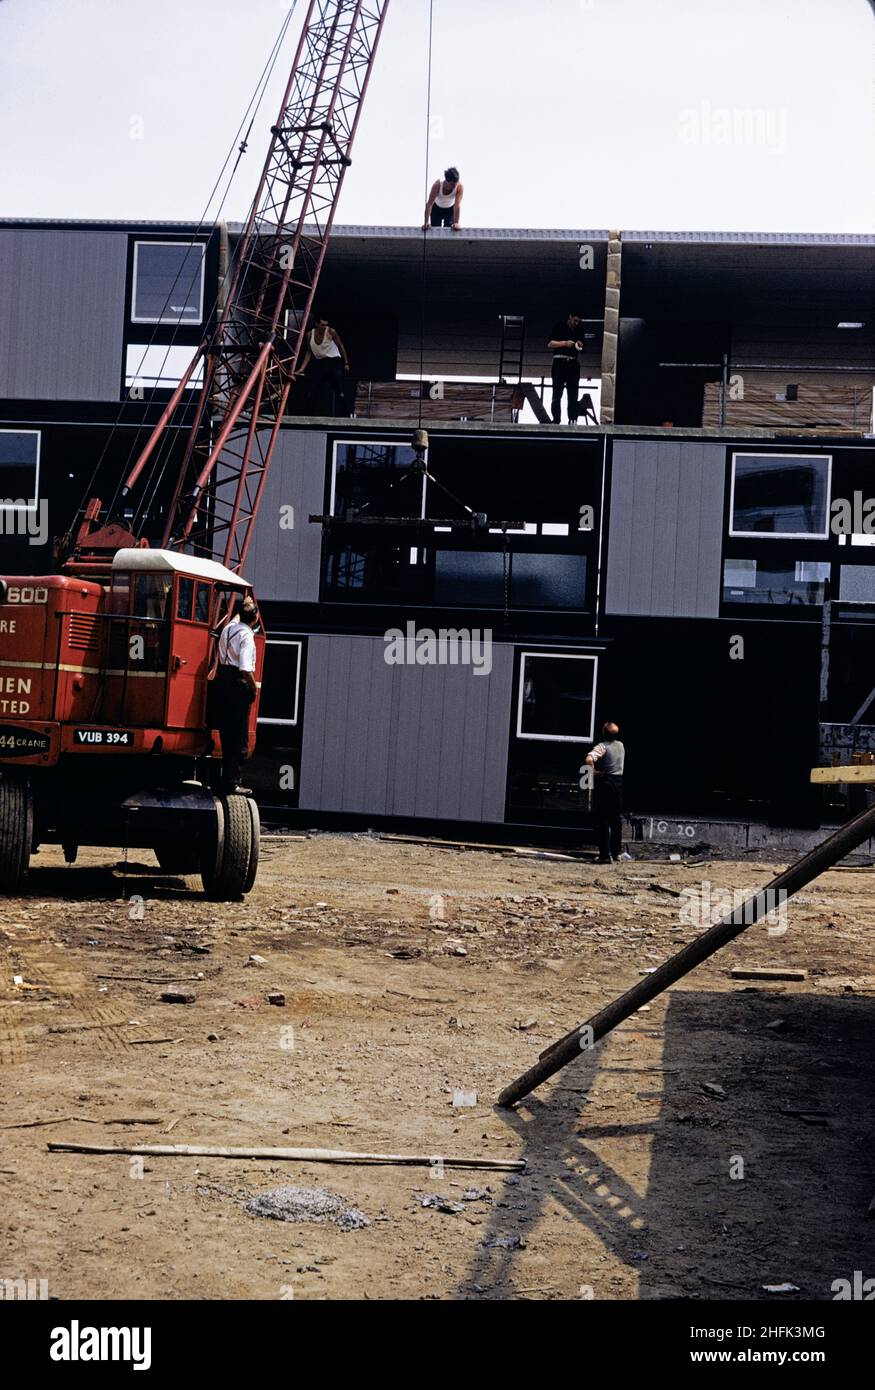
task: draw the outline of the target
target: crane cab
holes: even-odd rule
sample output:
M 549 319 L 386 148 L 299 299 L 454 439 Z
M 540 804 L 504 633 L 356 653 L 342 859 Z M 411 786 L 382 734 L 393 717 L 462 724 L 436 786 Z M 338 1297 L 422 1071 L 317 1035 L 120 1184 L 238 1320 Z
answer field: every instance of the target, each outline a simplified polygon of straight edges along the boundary
M 123 728 L 161 730 L 164 752 L 201 752 L 208 738 L 208 693 L 216 662 L 216 634 L 251 586 L 219 563 L 164 550 L 132 548 L 119 550 L 113 558 L 108 602 L 102 719 Z M 255 681 L 260 682 L 264 650 L 264 631 L 256 634 L 257 665 Z M 257 708 L 253 706 L 250 738 L 254 738 Z

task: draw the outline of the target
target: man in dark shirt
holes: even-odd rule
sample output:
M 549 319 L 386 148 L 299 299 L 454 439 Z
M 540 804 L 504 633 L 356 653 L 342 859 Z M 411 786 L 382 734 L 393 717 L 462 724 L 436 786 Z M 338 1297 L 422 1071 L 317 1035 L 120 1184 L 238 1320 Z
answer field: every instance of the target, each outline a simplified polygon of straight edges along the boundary
M 568 406 L 567 410 L 569 424 L 576 424 L 579 412 L 578 400 L 580 373 L 579 352 L 583 350 L 583 318 L 576 309 L 563 320 L 554 325 L 547 347 L 554 352 L 551 373 L 553 387 L 551 407 L 552 421 L 561 424 L 561 407 L 563 391 L 567 391 Z

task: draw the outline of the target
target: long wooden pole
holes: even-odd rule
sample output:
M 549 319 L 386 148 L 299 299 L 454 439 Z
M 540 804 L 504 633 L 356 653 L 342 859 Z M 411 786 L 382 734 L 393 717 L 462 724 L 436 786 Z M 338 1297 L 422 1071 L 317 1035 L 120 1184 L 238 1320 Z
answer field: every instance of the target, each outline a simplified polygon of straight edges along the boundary
M 498 1105 L 505 1107 L 512 1106 L 560 1069 L 589 1049 L 638 1009 L 658 995 L 774 909 L 780 903 L 846 856 L 875 832 L 875 809 L 874 805 L 844 825 L 713 926 L 670 958 L 654 971 L 581 1025 L 576 1027 L 543 1052 L 536 1063 L 507 1086 L 498 1096 Z
M 299 1161 L 375 1165 L 427 1166 L 441 1164 L 445 1167 L 519 1172 L 526 1168 L 525 1160 L 488 1158 L 451 1157 L 438 1154 L 422 1155 L 343 1151 L 315 1148 L 289 1147 L 229 1147 L 179 1144 L 171 1145 L 146 1144 L 134 1145 L 108 1145 L 65 1142 L 49 1142 L 49 1151 L 64 1151 L 87 1154 L 122 1154 L 161 1157 L 182 1156 L 236 1159 L 295 1160 Z

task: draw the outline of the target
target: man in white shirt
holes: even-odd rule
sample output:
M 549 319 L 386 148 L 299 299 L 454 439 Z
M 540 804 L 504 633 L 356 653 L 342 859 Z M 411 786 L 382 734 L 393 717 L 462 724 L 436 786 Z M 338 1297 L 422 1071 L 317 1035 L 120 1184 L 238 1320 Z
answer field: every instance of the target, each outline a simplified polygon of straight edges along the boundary
M 586 757 L 585 763 L 595 769 L 594 808 L 599 841 L 599 863 L 611 863 L 620 858 L 622 849 L 623 776 L 624 772 L 625 748 L 619 737 L 619 728 L 614 722 L 607 722 L 602 726 L 603 741 L 596 745 Z
M 257 608 L 251 599 L 246 599 L 236 615 L 223 627 L 219 640 L 219 663 L 216 675 L 216 726 L 219 730 L 223 757 L 222 790 L 225 794 L 248 790 L 240 787 L 242 768 L 248 756 L 248 731 L 250 707 L 256 696 L 255 668 L 256 664 L 256 647 L 252 629 L 258 622 Z

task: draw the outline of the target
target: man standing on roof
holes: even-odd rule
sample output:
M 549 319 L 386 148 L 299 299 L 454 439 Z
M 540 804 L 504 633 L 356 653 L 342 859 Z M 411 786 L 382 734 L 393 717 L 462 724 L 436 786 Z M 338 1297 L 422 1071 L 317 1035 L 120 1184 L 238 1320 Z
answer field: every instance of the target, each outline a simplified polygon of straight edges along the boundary
M 623 777 L 625 752 L 623 743 L 619 740 L 619 728 L 615 723 L 607 722 L 602 727 L 603 741 L 596 745 L 586 757 L 585 763 L 595 769 L 594 807 L 599 839 L 599 863 L 610 863 L 620 858 L 622 850 Z
M 579 392 L 580 370 L 579 354 L 584 348 L 583 316 L 575 309 L 562 321 L 555 323 L 547 347 L 554 352 L 551 373 L 553 387 L 551 407 L 552 421 L 561 424 L 561 408 L 563 391 L 567 391 L 569 424 L 576 424 L 579 412 Z
M 222 629 L 219 640 L 215 693 L 216 725 L 220 733 L 223 760 L 221 788 L 224 795 L 249 790 L 240 786 L 242 770 L 248 756 L 248 732 L 250 708 L 256 696 L 256 648 L 253 630 L 258 620 L 257 609 L 253 599 L 246 597 L 236 615 Z
M 430 226 L 451 227 L 455 232 L 460 228 L 460 211 L 464 190 L 457 167 L 451 166 L 444 171 L 444 179 L 435 181 L 430 191 L 426 205 L 422 230 L 427 231 Z

